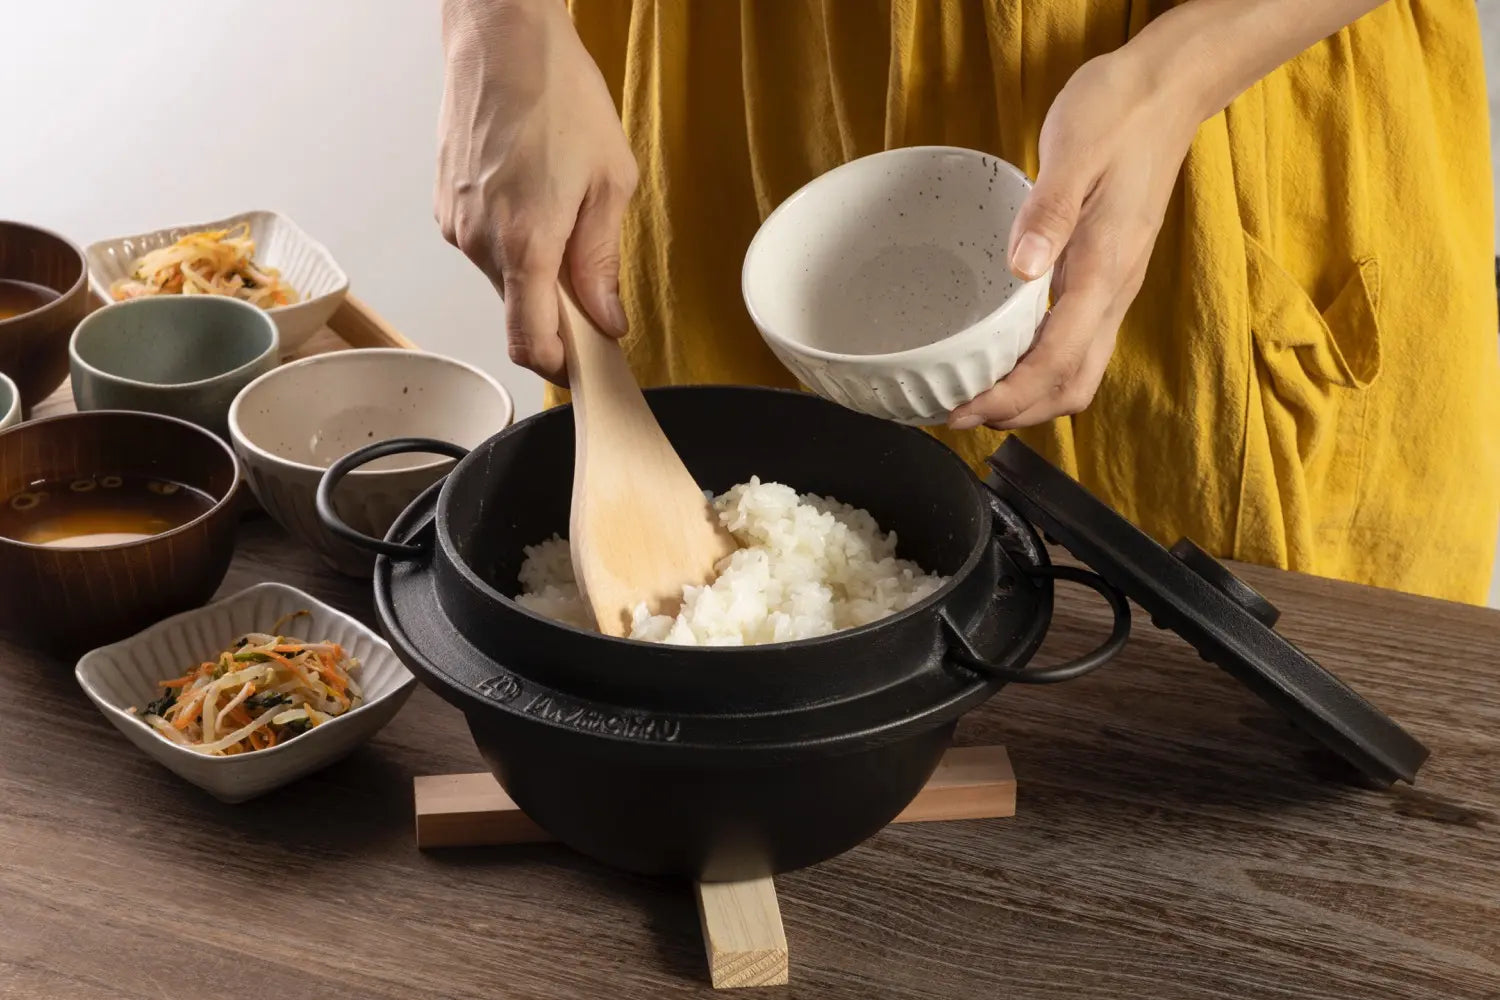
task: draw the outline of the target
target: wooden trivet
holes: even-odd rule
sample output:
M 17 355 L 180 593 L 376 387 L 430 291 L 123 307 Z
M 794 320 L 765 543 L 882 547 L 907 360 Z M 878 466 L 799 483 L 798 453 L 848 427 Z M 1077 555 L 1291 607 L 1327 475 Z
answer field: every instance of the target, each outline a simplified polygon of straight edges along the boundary
M 740 882 L 694 883 L 712 984 L 717 989 L 788 983 L 788 950 L 772 878 L 768 877 Z M 469 773 L 414 778 L 417 846 L 421 849 L 544 842 L 553 839 L 523 813 L 490 773 Z M 893 822 L 900 823 L 1008 817 L 1016 812 L 1016 781 L 1003 746 L 950 748 L 924 789 Z

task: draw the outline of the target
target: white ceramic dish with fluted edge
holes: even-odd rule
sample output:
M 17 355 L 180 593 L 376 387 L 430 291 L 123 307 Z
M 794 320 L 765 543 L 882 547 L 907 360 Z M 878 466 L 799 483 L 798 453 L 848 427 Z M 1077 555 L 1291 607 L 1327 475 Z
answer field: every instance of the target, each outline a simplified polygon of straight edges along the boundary
M 131 637 L 85 654 L 75 667 L 75 677 L 87 696 L 133 744 L 176 774 L 224 802 L 237 803 L 259 796 L 337 761 L 368 740 L 394 717 L 413 691 L 416 681 L 381 637 L 361 622 L 297 589 L 279 583 L 262 583 L 206 606 L 169 617 Z M 335 641 L 362 664 L 354 675 L 365 695 L 364 703 L 274 748 L 231 756 L 207 756 L 165 740 L 131 712 L 159 696 L 158 681 L 180 675 L 192 665 L 212 658 L 244 633 L 269 629 L 280 617 L 303 609 L 311 614 L 285 626 L 285 631 L 306 639 Z
M 231 403 L 228 421 L 231 441 L 258 501 L 277 522 L 341 573 L 369 578 L 375 557 L 332 534 L 316 514 L 316 488 L 329 464 L 360 446 L 385 439 L 412 437 L 435 439 L 470 449 L 509 426 L 514 414 L 513 399 L 500 382 L 476 367 L 442 355 L 396 348 L 369 348 L 321 354 L 281 366 L 249 383 Z M 453 467 L 451 458 L 412 453 L 375 460 L 347 476 L 334 502 L 346 525 L 379 538 L 414 498 Z
M 1020 170 L 993 155 L 956 147 L 924 146 L 896 149 L 856 159 L 818 177 L 789 197 L 765 220 L 746 251 L 741 289 L 750 315 L 773 354 L 809 389 L 846 407 L 909 425 L 937 424 L 1009 373 L 1030 347 L 1047 308 L 1051 273 L 1029 282 L 1011 275 L 1006 254 L 1011 226 L 1032 184 Z
M 115 281 L 129 276 L 134 261 L 147 252 L 175 243 L 182 236 L 196 232 L 231 228 L 245 222 L 256 245 L 254 259 L 258 264 L 279 270 L 281 278 L 298 294 L 298 302 L 266 310 L 277 325 L 282 353 L 294 352 L 324 326 L 348 294 L 349 280 L 329 251 L 286 216 L 275 211 L 257 210 L 197 224 L 175 226 L 137 235 L 104 240 L 91 244 L 85 252 L 91 288 L 105 302 L 113 301 L 109 289 Z

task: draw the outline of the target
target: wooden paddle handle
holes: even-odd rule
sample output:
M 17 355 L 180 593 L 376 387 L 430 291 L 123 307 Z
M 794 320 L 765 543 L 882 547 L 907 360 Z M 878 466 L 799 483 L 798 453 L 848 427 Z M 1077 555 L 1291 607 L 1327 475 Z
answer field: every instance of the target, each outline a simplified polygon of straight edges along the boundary
M 589 529 L 587 510 L 624 490 L 618 475 L 623 455 L 639 453 L 642 441 L 650 442 L 661 434 L 618 342 L 598 329 L 579 304 L 565 275 L 559 278 L 559 333 L 565 351 L 575 429 L 575 455 L 572 510 L 570 520 L 570 548 L 578 589 L 602 633 L 618 637 L 629 634 L 625 615 L 600 610 L 614 605 L 617 588 L 610 585 L 599 591 L 600 579 L 589 572 L 588 566 L 598 563 L 612 541 Z
M 640 413 L 649 411 L 643 395 L 617 340 L 603 333 L 581 307 L 566 279 L 559 280 L 559 333 L 563 343 L 573 405 L 578 408 L 594 407 L 589 416 L 605 418 L 597 424 L 580 413 L 577 423 L 580 430 L 612 424 L 614 415 L 629 412 L 635 420 Z
M 617 342 L 599 331 L 579 306 L 564 277 L 559 280 L 559 325 L 572 389 L 575 430 L 575 462 L 570 528 L 570 547 L 576 582 L 602 633 L 619 636 L 629 633 L 634 610 L 643 604 L 654 614 L 675 614 L 685 585 L 700 586 L 711 582 L 717 564 L 735 550 L 738 544 L 719 519 L 654 416 Z

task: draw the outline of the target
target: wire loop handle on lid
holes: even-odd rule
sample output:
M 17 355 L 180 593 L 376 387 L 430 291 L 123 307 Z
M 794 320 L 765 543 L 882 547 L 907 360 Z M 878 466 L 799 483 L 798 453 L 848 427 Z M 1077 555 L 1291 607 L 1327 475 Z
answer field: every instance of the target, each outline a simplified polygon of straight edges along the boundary
M 1010 659 L 992 662 L 981 657 L 972 649 L 963 633 L 944 614 L 943 621 L 951 635 L 957 639 L 957 647 L 950 649 L 948 655 L 951 660 L 976 672 L 1011 683 L 1032 684 L 1050 684 L 1074 679 L 1101 667 L 1119 653 L 1128 639 L 1131 627 L 1131 616 L 1128 602 L 1122 593 L 1097 574 L 1077 567 L 1058 565 L 1044 565 L 1022 568 L 1027 576 L 1079 583 L 1096 591 L 1109 603 L 1113 616 L 1113 624 L 1110 635 L 1094 650 L 1059 664 L 1039 669 L 1028 669 Z
M 420 545 L 374 538 L 357 531 L 347 525 L 336 511 L 333 500 L 334 491 L 346 476 L 364 464 L 389 455 L 414 453 L 435 454 L 455 459 L 463 459 L 469 450 L 437 439 L 417 438 L 395 438 L 364 445 L 338 459 L 323 474 L 315 493 L 315 507 L 319 518 L 332 534 L 360 548 L 396 559 L 413 559 L 422 557 L 426 550 Z

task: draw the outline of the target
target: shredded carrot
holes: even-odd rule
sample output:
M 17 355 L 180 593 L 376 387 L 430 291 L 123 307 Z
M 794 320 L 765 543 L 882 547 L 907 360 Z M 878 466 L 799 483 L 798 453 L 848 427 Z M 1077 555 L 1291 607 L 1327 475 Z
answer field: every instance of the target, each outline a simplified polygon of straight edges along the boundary
M 165 694 L 145 710 L 136 712 L 165 738 L 208 755 L 234 755 L 277 746 L 362 704 L 363 694 L 350 673 L 360 666 L 338 643 L 309 642 L 276 634 L 250 633 L 212 660 L 202 661 L 181 676 L 159 682 Z M 212 725 L 214 737 L 205 740 L 205 729 Z
M 276 269 L 255 261 L 256 244 L 247 221 L 219 230 L 187 233 L 170 246 L 153 249 L 131 263 L 131 276 L 112 282 L 109 296 L 116 301 L 161 294 L 206 294 L 232 296 L 266 309 L 298 302 L 297 293 L 286 284 Z
M 339 675 L 334 667 L 321 665 L 318 669 L 328 687 L 336 693 L 342 694 L 346 687 L 345 681 Z
M 187 726 L 199 717 L 206 697 L 206 691 L 193 698 L 177 712 L 176 717 L 173 722 L 174 727 L 179 730 L 185 730 Z
M 201 677 L 205 676 L 212 671 L 215 665 L 210 663 L 204 663 L 199 666 L 190 670 L 185 674 L 177 678 L 158 682 L 161 688 L 177 688 L 184 687 Z

